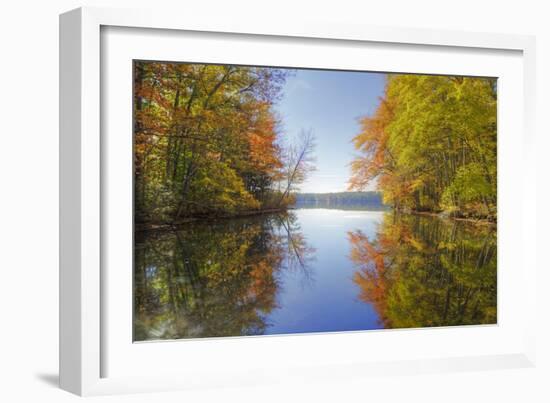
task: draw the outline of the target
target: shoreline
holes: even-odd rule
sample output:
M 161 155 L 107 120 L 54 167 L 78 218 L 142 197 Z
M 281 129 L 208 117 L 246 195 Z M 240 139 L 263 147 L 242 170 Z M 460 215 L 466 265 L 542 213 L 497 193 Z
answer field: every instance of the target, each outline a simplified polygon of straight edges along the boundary
M 242 211 L 234 214 L 214 215 L 204 215 L 184 218 L 176 222 L 170 222 L 140 223 L 134 224 L 134 232 L 156 231 L 169 230 L 176 230 L 180 227 L 187 224 L 200 221 L 211 222 L 218 220 L 236 219 L 245 217 L 249 217 L 277 213 L 283 213 L 291 210 L 295 210 L 303 208 L 306 209 L 309 207 L 303 206 L 289 206 L 291 207 L 272 208 L 266 209 Z M 379 211 L 391 211 L 395 214 L 409 214 L 413 215 L 434 217 L 445 220 L 453 220 L 465 222 L 478 225 L 486 225 L 497 226 L 497 222 L 486 218 L 470 218 L 447 215 L 443 212 L 424 211 L 408 210 L 409 211 L 397 210 L 390 206 L 382 206 Z M 365 206 L 365 211 L 369 208 L 374 206 Z M 316 206 L 311 206 L 310 208 L 323 208 Z
M 160 222 L 150 223 L 134 223 L 134 232 L 152 231 L 176 229 L 186 224 L 199 221 L 210 222 L 218 220 L 235 219 L 254 216 L 277 213 L 283 213 L 289 210 L 294 210 L 296 207 L 283 207 L 279 208 L 275 208 L 243 211 L 236 213 L 213 216 L 215 215 L 206 215 L 183 218 L 175 222 L 168 222 L 164 223 Z
M 491 225 L 496 226 L 498 221 L 494 221 L 488 218 L 471 218 L 447 215 L 443 212 L 438 213 L 436 212 L 410 210 L 412 211 L 403 212 L 405 211 L 397 212 L 400 213 L 418 215 L 422 215 L 440 218 L 441 219 L 446 219 L 451 220 L 462 221 L 471 223 L 476 224 Z

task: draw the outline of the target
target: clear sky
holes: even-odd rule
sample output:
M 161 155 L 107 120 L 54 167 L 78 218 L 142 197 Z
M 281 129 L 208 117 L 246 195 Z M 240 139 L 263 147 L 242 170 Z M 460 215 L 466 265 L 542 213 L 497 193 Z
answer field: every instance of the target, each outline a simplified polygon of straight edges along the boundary
M 317 193 L 345 191 L 350 174 L 350 163 L 356 153 L 351 140 L 359 131 L 359 118 L 374 112 L 383 93 L 386 74 L 378 73 L 313 70 L 298 70 L 293 76 L 289 77 L 283 89 L 283 98 L 275 107 L 282 119 L 283 129 L 291 139 L 303 129 L 312 129 L 316 138 L 316 170 L 307 181 L 300 185 L 300 192 L 312 192 Z

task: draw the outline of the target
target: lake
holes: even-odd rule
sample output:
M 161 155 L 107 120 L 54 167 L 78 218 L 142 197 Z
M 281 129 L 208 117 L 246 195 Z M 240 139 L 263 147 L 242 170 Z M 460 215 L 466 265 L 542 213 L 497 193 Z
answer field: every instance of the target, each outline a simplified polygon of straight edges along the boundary
M 154 231 L 136 232 L 134 276 L 134 341 L 207 337 L 281 334 L 484 324 L 496 324 L 497 301 L 496 226 L 478 224 L 429 216 L 397 214 L 383 210 L 301 208 L 283 213 L 240 218 L 193 222 L 177 231 Z

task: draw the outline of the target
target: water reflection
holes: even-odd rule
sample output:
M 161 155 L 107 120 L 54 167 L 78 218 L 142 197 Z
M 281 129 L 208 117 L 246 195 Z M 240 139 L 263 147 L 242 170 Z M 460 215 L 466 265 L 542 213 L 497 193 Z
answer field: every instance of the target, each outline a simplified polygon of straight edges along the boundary
M 142 232 L 136 234 L 134 291 L 134 340 L 169 339 L 202 337 L 253 335 L 264 334 L 268 325 L 267 317 L 277 307 L 276 296 L 280 283 L 281 270 L 298 272 L 304 282 L 311 281 L 310 263 L 313 259 L 314 250 L 307 244 L 294 214 L 283 214 L 203 223 L 192 223 L 175 232 Z
M 496 231 L 494 227 L 421 216 L 399 216 L 389 212 L 300 209 L 283 215 L 267 215 L 209 222 L 190 223 L 179 231 L 136 232 L 134 292 L 134 341 L 187 338 L 337 331 L 496 323 Z
M 496 254 L 496 232 L 494 227 L 414 215 L 396 215 L 388 212 L 374 237 L 369 237 L 360 230 L 348 232 L 351 249 L 350 257 L 357 270 L 352 280 L 360 287 L 360 299 L 375 306 L 384 328 L 400 328 L 481 324 L 496 324 L 496 294 L 497 277 Z

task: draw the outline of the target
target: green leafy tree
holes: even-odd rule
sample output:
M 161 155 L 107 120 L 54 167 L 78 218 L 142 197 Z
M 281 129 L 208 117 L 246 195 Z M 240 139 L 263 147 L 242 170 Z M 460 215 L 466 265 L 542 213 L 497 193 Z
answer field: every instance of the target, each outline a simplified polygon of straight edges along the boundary
M 361 121 L 362 130 L 354 139 L 355 148 L 361 153 L 352 163 L 351 189 L 363 189 L 371 182 L 376 180 L 386 202 L 398 208 L 420 211 L 447 211 L 455 215 L 482 217 L 496 219 L 496 170 L 497 154 L 496 109 L 496 79 L 444 76 L 408 75 L 388 75 L 385 93 L 376 112 L 371 116 L 364 117 Z

